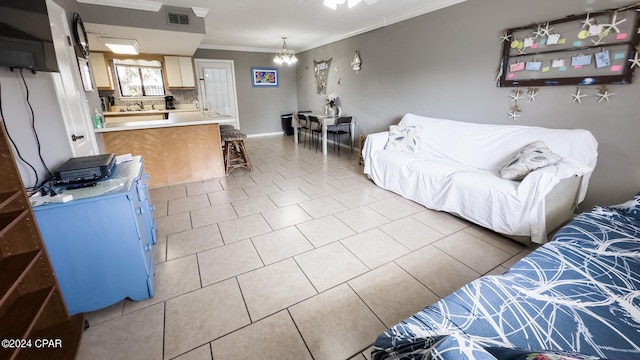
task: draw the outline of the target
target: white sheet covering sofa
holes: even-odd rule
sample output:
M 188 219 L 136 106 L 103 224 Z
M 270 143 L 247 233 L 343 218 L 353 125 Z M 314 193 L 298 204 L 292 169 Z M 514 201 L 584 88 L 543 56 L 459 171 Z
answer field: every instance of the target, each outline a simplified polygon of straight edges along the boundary
M 523 242 L 543 243 L 547 241 L 547 234 L 571 218 L 576 205 L 584 200 L 591 174 L 596 165 L 597 155 L 597 142 L 589 131 L 578 129 L 570 130 L 511 125 L 477 124 L 406 114 L 398 125 L 402 128 L 416 126 L 421 129 L 416 152 L 385 149 L 389 138 L 389 131 L 368 135 L 363 149 L 364 171 L 377 185 L 432 209 L 452 213 L 479 225 Z M 499 170 L 517 151 L 537 141 L 541 141 L 554 153 L 563 157 L 558 163 L 540 168 L 531 172 L 520 181 L 501 179 Z

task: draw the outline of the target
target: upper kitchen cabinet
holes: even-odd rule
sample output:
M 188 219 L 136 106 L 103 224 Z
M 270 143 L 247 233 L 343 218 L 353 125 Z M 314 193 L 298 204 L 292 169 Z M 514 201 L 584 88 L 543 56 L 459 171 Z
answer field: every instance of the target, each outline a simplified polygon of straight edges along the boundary
M 108 60 L 103 52 L 91 52 L 89 55 L 89 60 L 92 71 L 94 75 L 95 80 L 98 90 L 114 90 L 113 82 Z
M 195 88 L 195 76 L 191 57 L 173 56 L 164 56 L 165 73 L 167 84 L 167 88 Z

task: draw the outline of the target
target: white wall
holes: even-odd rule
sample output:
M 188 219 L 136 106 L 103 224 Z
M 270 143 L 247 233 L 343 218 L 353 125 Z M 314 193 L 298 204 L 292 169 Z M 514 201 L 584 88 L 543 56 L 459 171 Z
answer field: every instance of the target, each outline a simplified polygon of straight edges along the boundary
M 33 130 L 31 111 L 27 102 L 27 89 L 29 93 L 29 100 L 33 109 L 36 129 L 39 138 L 42 157 L 49 168 L 52 172 L 72 155 L 66 136 L 64 125 L 55 93 L 52 77 L 50 73 L 40 72 L 33 74 L 29 71 L 23 71 L 27 88 L 26 89 L 18 69 L 12 72 L 8 68 L 0 67 L 0 91 L 5 125 L 23 158 L 34 166 L 38 173 L 40 183 L 44 180 L 47 174 L 38 154 L 38 144 Z M 35 182 L 35 176 L 30 168 L 17 157 L 14 150 L 16 159 L 25 187 L 33 187 Z
M 53 171 L 73 155 L 68 141 L 60 108 L 55 91 L 51 73 L 41 72 L 33 74 L 29 71 L 22 71 L 29 91 L 29 97 L 35 116 L 35 128 L 39 136 L 42 157 L 47 167 Z M 27 93 L 18 69 L 12 72 L 9 68 L 0 67 L 0 93 L 6 126 L 23 157 L 36 168 L 40 182 L 45 179 L 48 175 L 39 157 L 38 145 L 32 129 L 31 111 L 26 101 Z M 16 156 L 16 160 L 25 187 L 30 187 L 34 185 L 35 177 L 32 170 L 20 160 Z M 74 0 L 53 0 L 65 10 L 70 29 L 72 29 L 72 14 L 78 10 L 78 3 Z M 85 93 L 90 109 L 100 108 L 100 104 L 97 90 Z
M 408 112 L 463 121 L 504 124 L 514 123 L 507 117 L 510 107 L 509 98 L 512 88 L 497 88 L 495 80 L 501 54 L 500 36 L 505 29 L 562 18 L 568 15 L 619 7 L 630 3 L 613 0 L 600 1 L 584 0 L 558 1 L 550 0 L 486 0 L 470 1 L 299 54 L 298 73 L 298 108 L 319 110 L 323 104 L 323 97 L 316 94 L 312 61 L 333 58 L 327 93 L 335 92 L 339 95 L 343 111 L 357 119 L 357 132 L 365 134 L 385 130 Z M 586 210 L 595 204 L 613 204 L 625 201 L 640 190 L 640 101 L 640 78 L 630 85 L 614 85 L 609 88 L 616 94 L 609 102 L 597 103 L 596 88 L 585 88 L 584 92 L 591 95 L 580 104 L 570 103 L 576 86 L 541 87 L 535 103 L 521 103 L 522 112 L 517 124 L 559 128 L 583 128 L 591 131 L 599 142 L 599 160 L 582 210 Z M 349 67 L 355 50 L 359 50 L 363 61 L 362 69 L 357 75 Z

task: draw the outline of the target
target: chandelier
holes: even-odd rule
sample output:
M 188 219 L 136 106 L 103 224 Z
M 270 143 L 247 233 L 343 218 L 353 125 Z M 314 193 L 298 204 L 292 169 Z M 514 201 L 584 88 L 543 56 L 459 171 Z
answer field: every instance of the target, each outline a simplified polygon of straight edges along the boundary
M 338 5 L 343 4 L 347 1 L 348 7 L 349 8 L 351 8 L 355 6 L 362 1 L 360 0 L 324 0 L 324 5 L 334 10 L 336 10 Z M 376 2 L 378 1 L 376 0 L 364 0 L 365 4 L 371 5 Z
M 280 64 L 294 65 L 298 60 L 294 52 L 288 49 L 286 42 L 286 37 L 282 37 L 283 43 L 282 49 L 277 52 L 275 56 L 273 61 L 277 64 L 282 65 Z

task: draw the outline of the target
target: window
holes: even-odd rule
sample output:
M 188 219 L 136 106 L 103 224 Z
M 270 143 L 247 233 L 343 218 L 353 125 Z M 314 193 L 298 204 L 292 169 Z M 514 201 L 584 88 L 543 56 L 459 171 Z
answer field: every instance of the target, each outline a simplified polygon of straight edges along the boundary
M 134 60 L 114 60 L 119 90 L 122 97 L 165 96 L 165 93 L 162 70 L 162 64 L 158 61 Z

